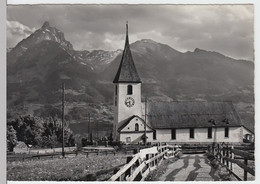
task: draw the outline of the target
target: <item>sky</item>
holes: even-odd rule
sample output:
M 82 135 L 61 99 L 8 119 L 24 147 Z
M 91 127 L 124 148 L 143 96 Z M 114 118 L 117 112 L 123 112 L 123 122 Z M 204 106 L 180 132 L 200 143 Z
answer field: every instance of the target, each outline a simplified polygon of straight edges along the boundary
M 196 48 L 219 52 L 232 58 L 254 60 L 254 5 L 7 5 L 7 48 L 12 48 L 20 41 L 41 27 L 44 21 L 48 21 L 52 27 L 56 27 L 64 33 L 66 39 L 73 44 L 74 49 L 79 50 L 97 50 L 99 49 L 112 51 L 119 49 L 123 49 L 125 36 L 125 22 L 129 21 L 129 35 L 130 43 L 143 39 L 151 39 L 160 43 L 166 44 L 181 52 L 192 51 Z

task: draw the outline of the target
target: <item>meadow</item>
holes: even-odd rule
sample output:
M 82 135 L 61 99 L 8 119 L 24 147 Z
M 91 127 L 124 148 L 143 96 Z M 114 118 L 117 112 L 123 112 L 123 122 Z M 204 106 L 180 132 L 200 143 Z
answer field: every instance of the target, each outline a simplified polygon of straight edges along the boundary
M 57 158 L 35 159 L 30 160 L 20 161 L 7 162 L 7 180 L 10 181 L 78 181 L 91 180 L 93 179 L 86 177 L 92 175 L 101 170 L 109 169 L 122 164 L 126 163 L 126 155 L 122 154 L 110 155 L 90 155 L 87 157 L 81 154 L 77 156 L 63 158 L 61 157 Z M 112 176 L 113 172 L 95 178 L 98 180 L 103 180 L 108 179 L 110 175 Z

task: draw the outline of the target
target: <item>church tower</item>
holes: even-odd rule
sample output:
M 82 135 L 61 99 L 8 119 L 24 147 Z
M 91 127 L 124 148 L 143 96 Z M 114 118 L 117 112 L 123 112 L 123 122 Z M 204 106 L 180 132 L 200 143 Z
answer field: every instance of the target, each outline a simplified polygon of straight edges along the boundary
M 134 115 L 141 117 L 141 81 L 136 69 L 132 56 L 129 43 L 128 32 L 128 23 L 126 23 L 126 32 L 125 45 L 123 53 L 119 67 L 113 82 L 114 84 L 114 110 L 115 115 L 114 120 L 114 140 L 119 141 L 118 131 L 118 127 L 124 123 L 128 119 Z

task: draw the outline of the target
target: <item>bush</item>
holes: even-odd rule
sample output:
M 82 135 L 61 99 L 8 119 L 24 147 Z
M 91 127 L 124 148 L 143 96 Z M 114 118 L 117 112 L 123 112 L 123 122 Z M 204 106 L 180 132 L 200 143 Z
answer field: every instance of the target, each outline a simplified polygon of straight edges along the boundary
M 51 117 L 43 119 L 43 118 L 36 117 L 30 116 L 22 116 L 15 118 L 17 119 L 12 119 L 8 120 L 7 125 L 8 129 L 7 130 L 7 142 L 8 150 L 12 150 L 12 148 L 15 144 L 16 141 L 21 141 L 28 145 L 32 145 L 34 147 L 38 147 L 42 148 L 47 147 L 56 147 L 61 145 L 62 141 L 62 130 L 61 121 L 57 118 L 51 118 Z M 65 146 L 75 146 L 75 140 L 72 131 L 68 128 L 64 128 L 64 138 Z

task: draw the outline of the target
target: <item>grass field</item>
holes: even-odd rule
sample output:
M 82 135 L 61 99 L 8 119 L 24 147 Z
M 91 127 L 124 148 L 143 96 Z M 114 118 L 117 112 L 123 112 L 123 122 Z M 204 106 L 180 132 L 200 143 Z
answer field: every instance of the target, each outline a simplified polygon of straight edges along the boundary
M 107 169 L 126 163 L 126 155 L 122 154 L 118 154 L 116 155 L 90 155 L 87 159 L 85 155 L 79 155 L 75 157 L 61 158 L 55 158 L 39 159 L 21 161 L 7 162 L 7 180 L 10 181 L 76 181 L 87 180 L 84 179 L 86 175 L 94 173 L 100 170 Z M 102 177 L 109 177 L 109 175 Z

